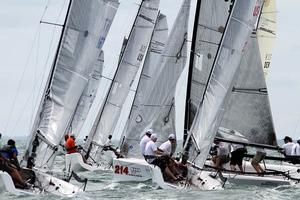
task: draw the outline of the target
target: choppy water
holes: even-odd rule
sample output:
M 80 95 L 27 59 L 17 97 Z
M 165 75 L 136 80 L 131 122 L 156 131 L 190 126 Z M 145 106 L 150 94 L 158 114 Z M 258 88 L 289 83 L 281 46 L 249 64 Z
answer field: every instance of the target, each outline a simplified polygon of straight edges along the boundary
M 296 200 L 300 198 L 300 188 L 290 187 L 285 186 L 274 188 L 263 188 L 252 186 L 247 187 L 243 186 L 229 185 L 222 191 L 210 191 L 188 190 L 189 189 L 181 190 L 168 190 L 156 189 L 156 187 L 150 183 L 115 183 L 112 182 L 112 174 L 108 171 L 103 172 L 93 173 L 84 172 L 86 173 L 80 173 L 81 176 L 89 179 L 86 192 L 81 193 L 72 199 L 94 200 L 99 199 L 121 199 L 125 200 L 134 199 L 180 199 L 189 200 L 187 199 L 224 200 L 226 199 L 235 200 L 247 199 L 252 200 L 260 200 L 264 199 L 279 200 L 293 199 Z M 12 199 L 31 200 L 43 199 L 48 200 L 53 200 L 64 199 L 64 198 L 55 196 L 48 194 L 39 195 L 35 196 L 19 197 L 14 196 L 7 193 L 0 194 L 0 200 Z M 58 174 L 64 166 L 64 162 L 63 158 L 58 158 L 57 164 L 54 169 Z M 24 148 L 24 144 L 17 141 L 17 145 L 21 153 Z

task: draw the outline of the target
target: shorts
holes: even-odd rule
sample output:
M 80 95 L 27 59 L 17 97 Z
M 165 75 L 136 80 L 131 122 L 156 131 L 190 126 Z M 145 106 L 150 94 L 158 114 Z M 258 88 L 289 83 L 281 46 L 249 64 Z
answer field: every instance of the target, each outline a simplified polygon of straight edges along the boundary
M 9 174 L 11 174 L 13 170 L 13 168 L 9 165 L 8 161 L 4 160 L 0 160 L 0 170 L 7 172 Z
M 231 158 L 230 165 L 235 165 L 233 166 L 237 165 L 241 166 L 243 162 L 244 154 L 246 153 L 246 149 L 244 148 L 241 148 L 237 149 L 231 153 Z
M 167 162 L 164 157 L 158 157 L 154 159 L 151 163 L 152 164 L 158 166 L 161 170 L 163 173 L 167 165 Z
M 217 156 L 220 158 L 221 164 L 224 164 L 229 162 L 230 161 L 230 157 L 227 155 L 219 155 L 221 156 Z
M 255 156 L 253 157 L 252 162 L 254 164 L 258 164 L 265 158 L 266 154 L 267 153 L 261 152 L 257 152 Z

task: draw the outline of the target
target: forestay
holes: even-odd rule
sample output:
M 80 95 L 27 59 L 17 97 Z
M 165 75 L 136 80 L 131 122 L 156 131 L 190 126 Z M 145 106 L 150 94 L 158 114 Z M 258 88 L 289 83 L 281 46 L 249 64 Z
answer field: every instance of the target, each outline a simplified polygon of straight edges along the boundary
M 67 132 L 68 134 L 72 134 L 76 136 L 76 137 L 79 135 L 82 128 L 87 117 L 91 107 L 94 101 L 99 85 L 104 63 L 104 54 L 102 50 L 95 64 L 94 68 L 89 77 L 88 83 L 84 91 L 81 96 L 77 106 L 76 109 L 75 113 L 70 124 L 69 129 Z
M 257 31 L 257 35 L 260 53 L 261 60 L 265 75 L 267 75 L 269 70 L 272 57 L 272 52 L 274 45 L 275 39 L 276 39 L 277 17 L 276 4 L 276 0 L 265 0 L 264 2 L 262 11 L 258 25 Z
M 48 80 L 48 86 L 46 86 L 45 95 L 42 101 L 34 123 L 24 159 L 25 164 L 29 156 L 35 157 L 36 167 L 41 168 L 51 168 L 55 153 L 56 147 L 60 142 L 72 118 L 79 100 L 88 82 L 89 76 L 95 64 L 97 58 L 100 52 L 109 29 L 119 4 L 117 0 L 72 0 L 70 4 L 63 31 L 61 40 L 54 63 L 53 68 Z
M 90 154 L 92 143 L 103 145 L 107 139 L 108 135 L 113 134 L 114 130 L 119 118 L 122 108 L 138 70 L 142 64 L 145 55 L 150 42 L 151 37 L 158 16 L 159 0 L 143 0 L 141 4 L 135 21 L 129 37 L 123 54 L 107 95 L 103 106 L 101 106 L 91 132 L 85 145 L 85 150 Z M 93 154 L 96 154 L 96 149 L 93 149 Z
M 145 90 L 145 96 L 139 104 L 135 104 L 134 110 L 131 114 L 129 119 L 130 121 L 126 131 L 125 130 L 127 144 L 126 145 L 129 152 L 128 156 L 132 156 L 137 157 L 141 156 L 139 145 L 140 139 L 147 128 L 153 128 L 158 134 L 159 142 L 164 142 L 167 138 L 168 134 L 175 133 L 175 127 L 174 123 L 175 119 L 174 112 L 175 107 L 174 100 L 175 89 L 177 81 L 186 63 L 187 57 L 187 39 L 190 8 L 191 0 L 185 0 L 178 14 L 166 45 L 156 68 L 156 72 L 151 78 L 151 82 L 148 84 L 147 89 L 143 88 L 139 88 L 139 90 Z
M 204 165 L 210 148 L 224 113 L 224 106 L 226 106 L 228 102 L 228 97 L 232 88 L 233 80 L 239 67 L 243 53 L 247 50 L 247 41 L 251 33 L 255 27 L 255 23 L 260 13 L 262 2 L 259 0 L 253 1 L 235 0 L 232 9 L 223 37 L 222 41 L 211 72 L 207 86 L 204 93 L 203 101 L 201 102 L 193 124 L 191 128 L 190 135 L 193 135 L 195 143 L 201 154 L 197 158 L 197 164 L 201 167 Z

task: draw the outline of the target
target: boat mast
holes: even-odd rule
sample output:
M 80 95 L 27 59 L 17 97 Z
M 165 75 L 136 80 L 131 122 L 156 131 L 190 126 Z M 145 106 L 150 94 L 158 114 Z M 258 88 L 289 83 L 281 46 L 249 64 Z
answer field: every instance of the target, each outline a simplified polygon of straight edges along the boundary
M 185 145 L 186 141 L 188 144 L 184 150 L 184 152 L 182 158 L 182 162 L 185 163 L 188 159 L 188 152 L 191 145 L 191 140 L 187 141 L 188 136 L 188 132 L 191 126 L 191 124 L 189 112 L 191 100 L 191 91 L 192 79 L 192 75 L 194 63 L 194 57 L 195 53 L 197 36 L 197 32 L 199 21 L 200 12 L 201 6 L 201 0 L 197 0 L 197 1 L 194 24 L 193 29 L 192 43 L 191 46 L 190 57 L 188 73 L 187 88 L 186 96 L 185 113 L 184 129 L 183 144 Z
M 125 48 L 124 48 L 122 53 L 121 51 L 121 57 L 118 63 L 118 65 L 113 78 L 111 81 L 110 86 L 105 98 L 103 106 L 102 105 L 101 110 L 98 114 L 93 125 L 93 127 L 90 133 L 90 134 L 92 138 L 86 153 L 85 158 L 88 159 L 91 151 L 95 134 L 97 130 L 97 126 L 99 125 L 101 119 L 102 113 L 103 115 L 105 105 L 108 99 L 110 91 L 112 90 L 113 84 L 120 66 L 120 64 L 123 58 L 125 52 L 128 46 L 128 42 L 130 38 L 135 27 L 136 22 L 138 18 L 140 11 L 145 0 L 142 0 L 141 4 L 140 5 L 136 16 L 134 22 L 127 40 Z

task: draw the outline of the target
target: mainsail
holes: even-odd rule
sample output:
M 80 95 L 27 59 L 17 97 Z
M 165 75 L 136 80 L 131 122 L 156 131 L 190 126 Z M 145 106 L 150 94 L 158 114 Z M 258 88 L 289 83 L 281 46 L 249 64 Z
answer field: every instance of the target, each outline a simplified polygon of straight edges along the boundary
M 174 124 L 175 117 L 174 116 L 174 108 L 175 110 L 174 98 L 175 90 L 177 81 L 186 63 L 187 55 L 187 36 L 191 0 L 185 0 L 178 14 L 164 50 L 157 63 L 155 75 L 152 71 L 151 82 L 147 82 L 147 88 L 144 84 L 137 89 L 139 90 L 145 90 L 143 99 L 140 99 L 139 102 L 135 102 L 133 110 L 129 118 L 129 123 L 125 132 L 126 140 L 126 146 L 128 149 L 128 156 L 141 156 L 139 149 L 139 145 L 140 138 L 144 133 L 145 129 L 150 127 L 159 133 L 159 142 L 166 140 L 169 133 L 175 133 Z
M 103 68 L 104 60 L 104 55 L 103 51 L 101 51 L 98 58 L 96 63 L 95 64 L 94 68 L 89 77 L 88 83 L 84 91 L 81 96 L 77 106 L 76 110 L 69 127 L 67 133 L 70 134 L 70 133 L 76 136 L 76 137 L 79 135 L 82 128 L 84 124 L 89 112 L 92 105 L 96 96 L 100 81 Z
M 58 49 L 51 72 L 48 79 L 48 83 L 45 90 L 45 94 L 40 106 L 34 123 L 25 155 L 23 160 L 24 165 L 29 157 L 35 157 L 36 167 L 41 168 L 51 168 L 53 163 L 55 152 L 73 116 L 79 100 L 87 85 L 90 73 L 93 69 L 97 58 L 100 52 L 119 4 L 117 0 L 72 0 L 70 2 Z
M 276 25 L 277 21 L 276 0 L 265 0 L 263 6 L 262 12 L 259 21 L 257 29 L 257 39 L 258 41 L 261 60 L 265 75 L 267 76 L 270 65 L 272 56 L 272 52 L 274 44 L 274 42 L 276 38 L 276 30 L 277 26 Z
M 231 9 L 232 1 L 206 0 L 197 1 L 197 2 L 192 43 L 189 65 L 187 86 L 185 114 L 184 131 L 184 142 L 186 141 L 188 133 L 194 120 L 194 117 L 197 112 L 198 106 L 202 99 L 205 88 L 209 78 L 210 72 L 213 66 L 214 62 L 225 28 L 226 23 Z M 188 158 L 189 144 L 186 149 L 184 161 Z
M 212 143 L 222 119 L 224 112 L 224 108 L 227 104 L 229 95 L 232 88 L 233 80 L 240 65 L 242 56 L 247 49 L 247 41 L 249 38 L 251 33 L 255 27 L 255 23 L 260 13 L 262 5 L 262 0 L 251 1 L 235 0 L 233 4 L 231 13 L 229 17 L 218 53 L 214 62 L 213 68 L 209 77 L 208 83 L 203 94 L 203 100 L 201 101 L 189 134 L 193 137 L 196 146 L 200 155 L 197 156 L 197 163 L 201 168 L 204 164 Z
M 119 118 L 122 108 L 138 70 L 142 64 L 142 62 L 146 53 L 154 28 L 158 16 L 159 0 L 143 0 L 141 4 L 136 18 L 121 59 L 114 77 L 111 83 L 111 86 L 107 94 L 104 104 L 100 108 L 93 127 L 84 147 L 87 152 L 87 156 L 89 156 L 92 149 L 92 144 L 95 143 L 101 145 L 103 145 L 107 139 L 108 135 L 112 135 Z M 96 154 L 96 148 L 92 151 Z

